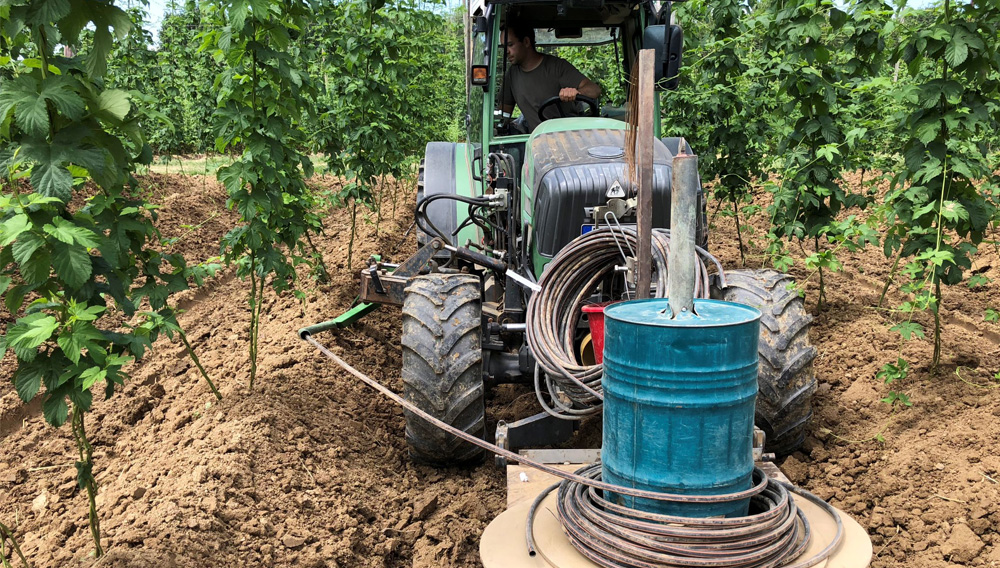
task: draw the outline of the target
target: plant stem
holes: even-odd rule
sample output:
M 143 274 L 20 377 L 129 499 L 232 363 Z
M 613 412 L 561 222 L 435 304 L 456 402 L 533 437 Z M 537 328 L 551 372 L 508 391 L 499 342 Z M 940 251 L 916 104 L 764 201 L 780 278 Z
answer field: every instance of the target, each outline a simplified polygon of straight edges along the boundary
M 932 368 L 936 368 L 940 363 L 942 347 L 940 308 L 941 306 L 942 297 L 940 277 L 934 274 L 935 296 L 935 304 L 933 309 L 935 326 L 934 333 L 934 349 L 932 361 Z
M 890 286 L 895 277 L 897 270 L 903 251 L 903 247 L 900 246 L 893 263 L 888 277 L 884 285 L 876 307 L 881 307 Z
M 373 193 L 373 201 L 376 208 L 375 237 L 377 239 L 379 234 L 382 215 L 382 205 L 385 199 L 386 186 L 385 176 L 380 181 L 376 183 Z
M 349 270 L 352 270 L 353 247 L 355 242 L 356 232 L 357 199 L 352 200 L 351 219 L 351 232 L 348 250 L 348 260 L 347 265 Z
M 8 559 L 8 552 L 6 542 L 10 541 L 11 552 L 17 554 L 21 561 L 25 566 L 30 568 L 30 565 L 22 552 L 14 536 L 14 532 L 0 522 L 0 561 L 4 568 L 13 568 Z
M 324 283 L 328 283 L 330 280 L 330 273 L 322 255 L 322 254 L 313 242 L 308 231 L 304 233 L 307 242 L 312 250 L 314 257 L 318 263 L 319 267 L 319 270 L 317 274 L 317 281 Z
M 730 190 L 729 195 L 732 205 L 735 219 L 739 250 L 741 259 L 741 265 L 746 268 L 746 261 L 744 249 L 744 244 L 742 238 L 738 204 L 737 200 L 736 191 Z
M 87 490 L 89 506 L 89 524 L 95 547 L 95 557 L 100 558 L 104 553 L 100 540 L 100 521 L 97 513 L 96 504 L 97 484 L 92 472 L 93 465 L 92 452 L 92 447 L 86 435 L 83 409 L 78 405 L 74 403 L 72 418 L 72 430 L 77 444 L 80 460 L 77 464 L 78 474 L 78 484 Z
M 199 359 L 188 340 L 185 332 L 182 329 L 179 334 L 188 354 L 199 370 L 206 381 L 210 389 L 218 400 L 222 401 L 222 396 L 216 387 L 208 374 L 202 365 Z
M 823 268 L 822 265 L 818 267 L 819 283 L 819 290 L 817 304 L 817 313 L 821 313 L 823 310 L 823 306 L 825 298 L 825 285 Z M 814 237 L 814 248 L 818 254 L 820 251 L 820 243 L 818 235 Z
M 258 288 L 262 288 L 262 282 L 258 284 L 256 269 L 256 258 L 254 254 L 250 254 L 250 268 L 251 290 L 250 298 L 251 316 L 249 331 L 250 380 L 249 387 L 252 391 L 255 383 L 257 367 L 257 329 L 259 325 L 259 318 L 258 314 L 259 302 L 257 301 L 258 295 Z

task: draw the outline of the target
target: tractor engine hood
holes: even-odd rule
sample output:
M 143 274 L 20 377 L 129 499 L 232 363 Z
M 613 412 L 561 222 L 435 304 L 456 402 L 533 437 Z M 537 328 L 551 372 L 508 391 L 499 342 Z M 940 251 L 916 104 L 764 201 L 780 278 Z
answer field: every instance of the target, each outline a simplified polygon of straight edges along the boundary
M 623 197 L 622 190 L 632 196 L 626 176 L 625 157 L 625 130 L 620 127 L 539 132 L 531 138 L 527 152 L 532 159 L 528 167 L 531 191 L 534 199 L 534 240 L 537 253 L 551 258 L 564 246 L 582 233 L 583 226 L 595 222 L 587 214 L 589 208 L 605 204 L 611 197 Z M 670 216 L 670 190 L 673 155 L 660 140 L 654 140 L 653 192 L 653 227 L 668 227 Z

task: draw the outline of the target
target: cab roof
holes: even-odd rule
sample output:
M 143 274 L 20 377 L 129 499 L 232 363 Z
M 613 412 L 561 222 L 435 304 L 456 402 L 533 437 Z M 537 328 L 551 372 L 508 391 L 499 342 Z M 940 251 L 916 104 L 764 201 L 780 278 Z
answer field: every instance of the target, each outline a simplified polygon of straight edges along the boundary
M 659 12 L 660 0 L 652 0 L 472 0 L 469 5 L 471 15 L 486 15 L 493 6 L 507 6 L 506 13 L 515 17 L 520 21 L 538 28 L 549 28 L 558 22 L 559 27 L 579 27 L 620 25 L 639 6 L 645 4 L 654 14 Z

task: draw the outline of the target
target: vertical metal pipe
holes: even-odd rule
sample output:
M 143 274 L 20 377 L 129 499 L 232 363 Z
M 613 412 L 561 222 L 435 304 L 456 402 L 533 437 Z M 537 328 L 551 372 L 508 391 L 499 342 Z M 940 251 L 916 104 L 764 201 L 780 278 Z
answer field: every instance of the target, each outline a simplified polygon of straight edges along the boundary
M 679 153 L 673 160 L 671 194 L 671 223 L 670 252 L 668 272 L 668 301 L 673 318 L 684 312 L 693 312 L 696 262 L 695 237 L 697 213 L 698 159 L 696 155 Z

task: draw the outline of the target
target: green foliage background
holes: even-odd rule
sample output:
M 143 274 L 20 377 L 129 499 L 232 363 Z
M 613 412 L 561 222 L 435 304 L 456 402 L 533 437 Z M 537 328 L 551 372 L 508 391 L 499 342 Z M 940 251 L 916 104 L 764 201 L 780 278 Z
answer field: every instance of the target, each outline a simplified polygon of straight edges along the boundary
M 13 384 L 25 402 L 41 396 L 45 419 L 56 427 L 70 420 L 79 445 L 78 480 L 90 496 L 92 533 L 100 553 L 91 453 L 82 417 L 92 403 L 91 387 L 103 383 L 107 397 L 127 378 L 122 366 L 142 356 L 159 334 L 181 333 L 167 302 L 169 295 L 199 282 L 215 267 L 188 267 L 182 257 L 159 253 L 154 209 L 137 190 L 134 170 L 159 155 L 217 152 L 228 159 L 217 173 L 242 221 L 221 242 L 225 260 L 251 281 L 251 380 L 255 376 L 256 330 L 264 287 L 294 290 L 297 264 L 306 263 L 322 278 L 324 263 L 310 240 L 330 206 L 380 215 L 380 183 L 412 177 L 427 141 L 462 139 L 466 129 L 463 13 L 435 3 L 401 0 L 174 0 L 153 41 L 143 5 L 123 9 L 110 0 L 0 0 L 0 285 L 11 320 L 0 337 L 0 354 L 13 350 L 18 361 Z M 764 211 L 770 221 L 764 254 L 745 261 L 786 270 L 797 265 L 818 282 L 818 309 L 823 310 L 824 274 L 842 269 L 841 252 L 876 246 L 893 262 L 891 281 L 900 283 L 905 300 L 887 308 L 889 325 L 905 341 L 929 335 L 915 316 L 926 311 L 933 317 L 934 367 L 940 360 L 942 286 L 982 286 L 986 276 L 968 273 L 980 246 L 996 246 L 1000 185 L 1000 3 L 942 0 L 929 9 L 912 9 L 902 0 L 691 0 L 674 6 L 686 45 L 680 90 L 661 96 L 663 135 L 686 137 L 700 157 L 702 179 L 712 180 L 718 206 L 739 217 Z M 604 88 L 602 104 L 623 105 L 628 88 L 612 45 L 557 50 Z M 344 183 L 335 195 L 317 195 L 308 184 L 317 153 Z M 908 405 L 908 396 L 896 387 L 912 367 L 900 356 L 877 376 L 892 387 L 885 402 Z M 101 319 L 111 312 L 132 316 L 145 304 L 152 309 L 131 329 L 119 332 Z M 845 172 L 860 172 L 869 184 L 859 190 L 844 183 Z M 764 204 L 753 202 L 753 187 L 771 194 Z

